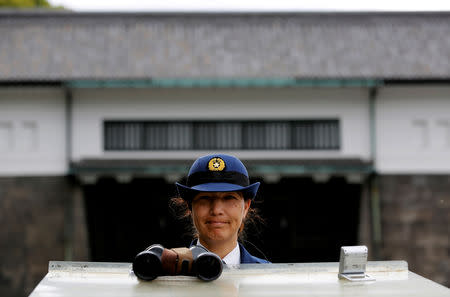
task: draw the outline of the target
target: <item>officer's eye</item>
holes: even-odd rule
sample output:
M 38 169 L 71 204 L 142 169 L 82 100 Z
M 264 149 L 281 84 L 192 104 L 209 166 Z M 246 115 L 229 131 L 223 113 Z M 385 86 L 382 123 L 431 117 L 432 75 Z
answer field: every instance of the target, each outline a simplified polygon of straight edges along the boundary
M 229 200 L 238 199 L 236 196 L 230 195 L 228 195 L 224 197 L 224 199 Z
M 202 196 L 198 196 L 193 199 L 193 201 L 197 202 L 198 201 L 203 201 L 201 202 L 209 200 L 210 197 L 205 195 L 200 195 Z

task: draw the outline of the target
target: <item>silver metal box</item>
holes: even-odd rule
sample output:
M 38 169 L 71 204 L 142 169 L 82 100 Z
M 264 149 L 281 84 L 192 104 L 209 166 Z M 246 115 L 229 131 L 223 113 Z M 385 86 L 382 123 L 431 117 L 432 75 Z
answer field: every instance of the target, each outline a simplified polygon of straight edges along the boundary
M 339 278 L 346 279 L 352 281 L 373 281 L 374 279 L 365 274 L 368 254 L 368 250 L 366 246 L 344 246 L 341 247 L 339 267 Z

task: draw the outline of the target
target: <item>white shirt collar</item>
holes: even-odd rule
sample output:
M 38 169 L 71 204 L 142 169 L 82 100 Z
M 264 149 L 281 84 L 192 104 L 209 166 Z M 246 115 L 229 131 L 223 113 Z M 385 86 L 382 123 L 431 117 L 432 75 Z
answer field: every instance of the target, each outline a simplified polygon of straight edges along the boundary
M 234 249 L 225 256 L 222 260 L 225 264 L 230 265 L 239 265 L 240 263 L 240 251 L 238 243 L 236 243 L 236 245 Z M 199 241 L 197 238 L 197 245 L 204 247 Z

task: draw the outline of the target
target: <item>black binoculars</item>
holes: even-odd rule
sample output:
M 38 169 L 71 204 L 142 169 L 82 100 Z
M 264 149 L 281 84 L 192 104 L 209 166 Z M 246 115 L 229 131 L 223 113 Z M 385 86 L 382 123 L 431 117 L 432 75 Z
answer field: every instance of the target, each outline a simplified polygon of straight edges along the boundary
M 206 281 L 211 281 L 216 279 L 221 275 L 223 268 L 222 260 L 215 254 L 210 252 L 201 246 L 193 246 L 190 248 L 183 248 L 165 249 L 161 244 L 155 244 L 140 253 L 134 259 L 132 267 L 134 274 L 141 280 L 151 281 L 159 276 L 168 275 L 181 275 L 196 276 L 200 279 Z

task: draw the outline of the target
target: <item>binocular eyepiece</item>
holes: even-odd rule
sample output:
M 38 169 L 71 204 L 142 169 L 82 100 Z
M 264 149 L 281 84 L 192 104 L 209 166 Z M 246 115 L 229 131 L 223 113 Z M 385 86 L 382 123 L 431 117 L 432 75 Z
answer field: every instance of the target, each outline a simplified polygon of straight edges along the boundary
M 155 244 L 140 253 L 134 259 L 132 267 L 134 274 L 141 280 L 151 281 L 159 276 L 168 275 L 184 275 L 195 276 L 205 281 L 211 281 L 216 279 L 221 275 L 223 268 L 222 260 L 215 254 L 210 252 L 201 246 L 193 246 L 190 248 L 184 248 L 166 249 L 161 245 Z

